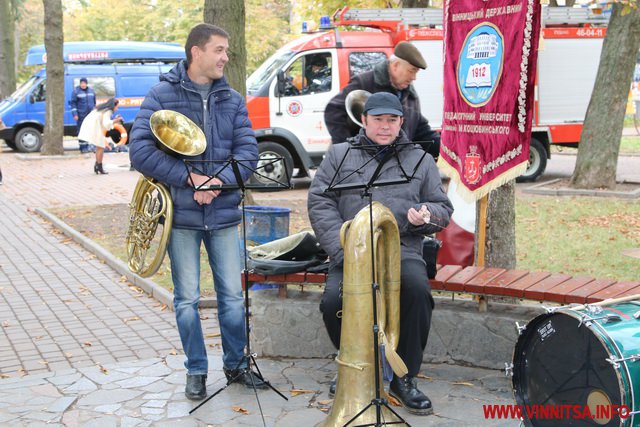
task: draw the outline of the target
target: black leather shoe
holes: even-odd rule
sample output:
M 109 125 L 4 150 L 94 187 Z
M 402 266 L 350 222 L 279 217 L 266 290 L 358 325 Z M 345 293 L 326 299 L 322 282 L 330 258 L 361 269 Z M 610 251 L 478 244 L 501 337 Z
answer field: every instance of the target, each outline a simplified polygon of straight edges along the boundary
M 246 368 L 232 370 L 224 368 L 224 372 L 226 377 L 229 382 L 231 381 L 236 382 L 250 388 L 266 389 L 268 387 L 263 379 L 259 378 L 258 374 L 253 372 Z
M 203 400 L 206 396 L 206 383 L 207 375 L 191 375 L 187 374 L 185 393 L 186 397 L 191 400 Z
M 391 382 L 390 387 L 390 394 L 399 400 L 402 405 L 406 408 L 408 412 L 418 415 L 428 415 L 433 413 L 433 409 L 432 404 L 428 397 L 419 390 L 416 385 L 415 378 L 407 375 L 401 378 L 395 376 Z

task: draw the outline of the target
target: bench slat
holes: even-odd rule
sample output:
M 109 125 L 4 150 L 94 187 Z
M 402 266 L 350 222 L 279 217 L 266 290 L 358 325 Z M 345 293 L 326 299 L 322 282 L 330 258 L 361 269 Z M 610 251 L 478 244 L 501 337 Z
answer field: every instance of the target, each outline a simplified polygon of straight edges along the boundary
M 541 301 L 545 300 L 545 295 L 546 291 L 570 279 L 571 276 L 564 274 L 558 273 L 554 273 L 536 283 L 524 290 L 524 298 Z
M 464 284 L 464 292 L 484 294 L 485 292 L 485 288 L 490 282 L 498 277 L 506 271 L 505 269 L 497 268 L 486 268 Z
M 591 295 L 596 293 L 610 286 L 616 282 L 615 280 L 607 279 L 596 279 L 583 286 L 572 291 L 566 296 L 566 301 L 569 303 L 588 303 L 597 302 L 597 299 L 590 298 Z
M 494 279 L 484 287 L 484 294 L 492 295 L 509 296 L 505 294 L 509 291 L 509 286 L 521 280 L 528 275 L 534 275 L 522 270 L 508 270 L 502 274 Z
M 594 301 L 588 301 L 593 302 L 628 295 L 633 295 L 639 291 L 640 291 L 640 282 L 617 282 L 608 287 L 601 290 L 591 295 L 590 298 L 594 299 Z M 636 288 L 638 288 L 635 293 L 632 291 Z
M 460 292 L 464 291 L 464 285 L 470 280 L 485 269 L 483 268 L 485 267 L 469 266 L 460 271 L 444 282 L 444 289 L 448 291 Z
M 504 290 L 504 295 L 513 297 L 524 298 L 526 290 L 537 284 L 541 281 L 552 275 L 548 272 L 532 272 L 519 279 L 512 283 L 507 285 Z
M 579 276 L 581 277 L 573 277 L 545 292 L 544 297 L 544 301 L 552 301 L 562 303 L 568 303 L 567 298 L 569 294 L 578 288 L 584 286 L 589 283 L 595 280 L 589 277 Z

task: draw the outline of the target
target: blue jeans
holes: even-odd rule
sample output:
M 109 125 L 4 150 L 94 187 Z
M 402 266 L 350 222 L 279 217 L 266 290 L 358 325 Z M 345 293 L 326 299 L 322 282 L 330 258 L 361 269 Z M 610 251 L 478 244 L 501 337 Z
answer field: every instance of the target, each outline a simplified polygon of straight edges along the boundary
M 198 307 L 200 296 L 200 243 L 204 242 L 213 276 L 218 305 L 218 320 L 220 325 L 223 351 L 223 364 L 227 369 L 243 368 L 247 366 L 247 362 L 244 358 L 244 349 L 246 342 L 244 301 L 241 283 L 241 262 L 239 256 L 239 242 L 237 226 L 219 230 L 204 230 L 172 229 L 168 249 L 168 253 L 171 261 L 172 277 L 174 285 L 174 304 L 178 330 L 186 357 L 185 366 L 189 375 L 208 374 L 208 362 Z

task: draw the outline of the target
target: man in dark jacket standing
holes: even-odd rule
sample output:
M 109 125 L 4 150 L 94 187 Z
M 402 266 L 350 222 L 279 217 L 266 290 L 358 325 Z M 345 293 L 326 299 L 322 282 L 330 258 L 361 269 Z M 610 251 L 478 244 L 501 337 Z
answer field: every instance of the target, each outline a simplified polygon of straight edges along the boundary
M 416 171 L 412 180 L 405 184 L 376 187 L 371 190 L 373 201 L 378 201 L 391 210 L 398 225 L 401 244 L 400 329 L 397 353 L 407 365 L 408 374 L 400 379 L 395 374 L 389 390 L 411 413 L 426 415 L 433 412 L 431 401 L 417 388 L 416 381 L 429 333 L 433 299 L 430 292 L 425 261 L 422 256 L 422 242 L 425 235 L 434 233 L 447 226 L 453 207 L 442 187 L 440 176 L 433 158 L 428 155 L 418 164 L 424 152 L 418 145 L 410 144 L 402 128 L 403 112 L 399 99 L 390 93 L 380 92 L 368 97 L 361 120 L 364 127 L 356 137 L 350 138 L 344 143 L 332 145 L 314 176 L 308 195 L 308 211 L 311 224 L 322 247 L 330 256 L 330 265 L 326 284 L 320 307 L 328 333 L 336 348 L 340 347 L 342 295 L 341 284 L 343 276 L 344 253 L 340 243 L 340 231 L 344 222 L 353 219 L 360 210 L 368 205 L 368 200 L 363 198 L 359 189 L 325 192 L 332 181 L 350 184 L 368 182 L 381 162 L 379 179 L 399 179 L 402 175 L 400 164 L 405 171 Z M 393 142 L 405 143 L 397 146 L 396 153 L 383 150 Z M 372 149 L 357 149 L 368 146 Z
M 93 89 L 88 86 L 87 78 L 83 77 L 80 79 L 79 86 L 75 87 L 69 102 L 71 107 L 72 114 L 77 123 L 77 130 L 76 134 L 79 133 L 82 123 L 86 117 L 93 109 L 96 105 L 96 95 Z M 84 142 L 80 142 L 80 152 L 87 152 L 88 143 Z
M 229 381 L 239 381 L 247 386 L 266 387 L 265 383 L 248 368 L 248 359 L 244 353 L 246 338 L 244 302 L 240 277 L 241 271 L 238 228 L 242 213 L 237 209 L 242 197 L 238 190 L 217 190 L 195 191 L 193 187 L 203 184 L 214 176 L 208 183 L 212 185 L 237 184 L 232 169 L 218 170 L 223 163 L 203 162 L 197 169 L 206 172 L 206 176 L 185 168 L 184 156 L 171 156 L 157 147 L 148 121 L 155 111 L 166 109 L 176 111 L 188 117 L 204 131 L 207 141 L 206 151 L 189 160 L 222 161 L 231 158 L 250 162 L 258 157 L 257 144 L 243 96 L 231 88 L 224 78 L 223 71 L 228 60 L 229 36 L 222 28 L 208 24 L 198 24 L 191 31 L 185 44 L 186 58 L 160 77 L 160 83 L 153 87 L 147 95 L 132 128 L 130 154 L 132 166 L 142 174 L 156 179 L 170 187 L 174 209 L 173 221 L 168 250 L 174 287 L 174 304 L 178 328 L 186 358 L 187 375 L 185 393 L 188 399 L 199 400 L 205 398 L 208 361 L 198 308 L 200 296 L 200 249 L 203 241 L 213 273 L 218 305 L 218 316 L 222 340 L 224 373 Z M 247 181 L 251 172 L 246 168 L 241 169 L 242 179 Z
M 394 48 L 394 53 L 388 60 L 378 63 L 373 70 L 354 76 L 349 83 L 341 92 L 332 99 L 326 107 L 324 117 L 327 128 L 334 144 L 342 142 L 358 133 L 360 127 L 349 119 L 345 106 L 345 100 L 348 94 L 354 90 L 365 90 L 371 93 L 388 92 L 397 96 L 401 101 L 404 111 L 404 123 L 402 127 L 410 141 L 419 142 L 434 141 L 423 146 L 436 160 L 439 156 L 440 142 L 440 136 L 438 132 L 432 130 L 427 120 L 421 113 L 420 101 L 416 91 L 412 84 L 420 69 L 426 69 L 427 65 L 419 50 L 412 44 L 408 42 L 401 42 Z

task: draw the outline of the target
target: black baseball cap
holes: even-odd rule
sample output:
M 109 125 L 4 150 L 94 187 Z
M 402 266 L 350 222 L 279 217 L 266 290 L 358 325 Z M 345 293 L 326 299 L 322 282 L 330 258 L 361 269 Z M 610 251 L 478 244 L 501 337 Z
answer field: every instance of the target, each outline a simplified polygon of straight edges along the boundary
M 83 78 L 80 78 L 79 82 L 81 83 L 83 82 L 88 83 L 87 78 L 85 77 L 81 77 Z
M 387 92 L 379 92 L 371 95 L 367 100 L 364 107 L 363 114 L 377 116 L 387 114 L 403 117 L 403 108 L 397 96 Z

